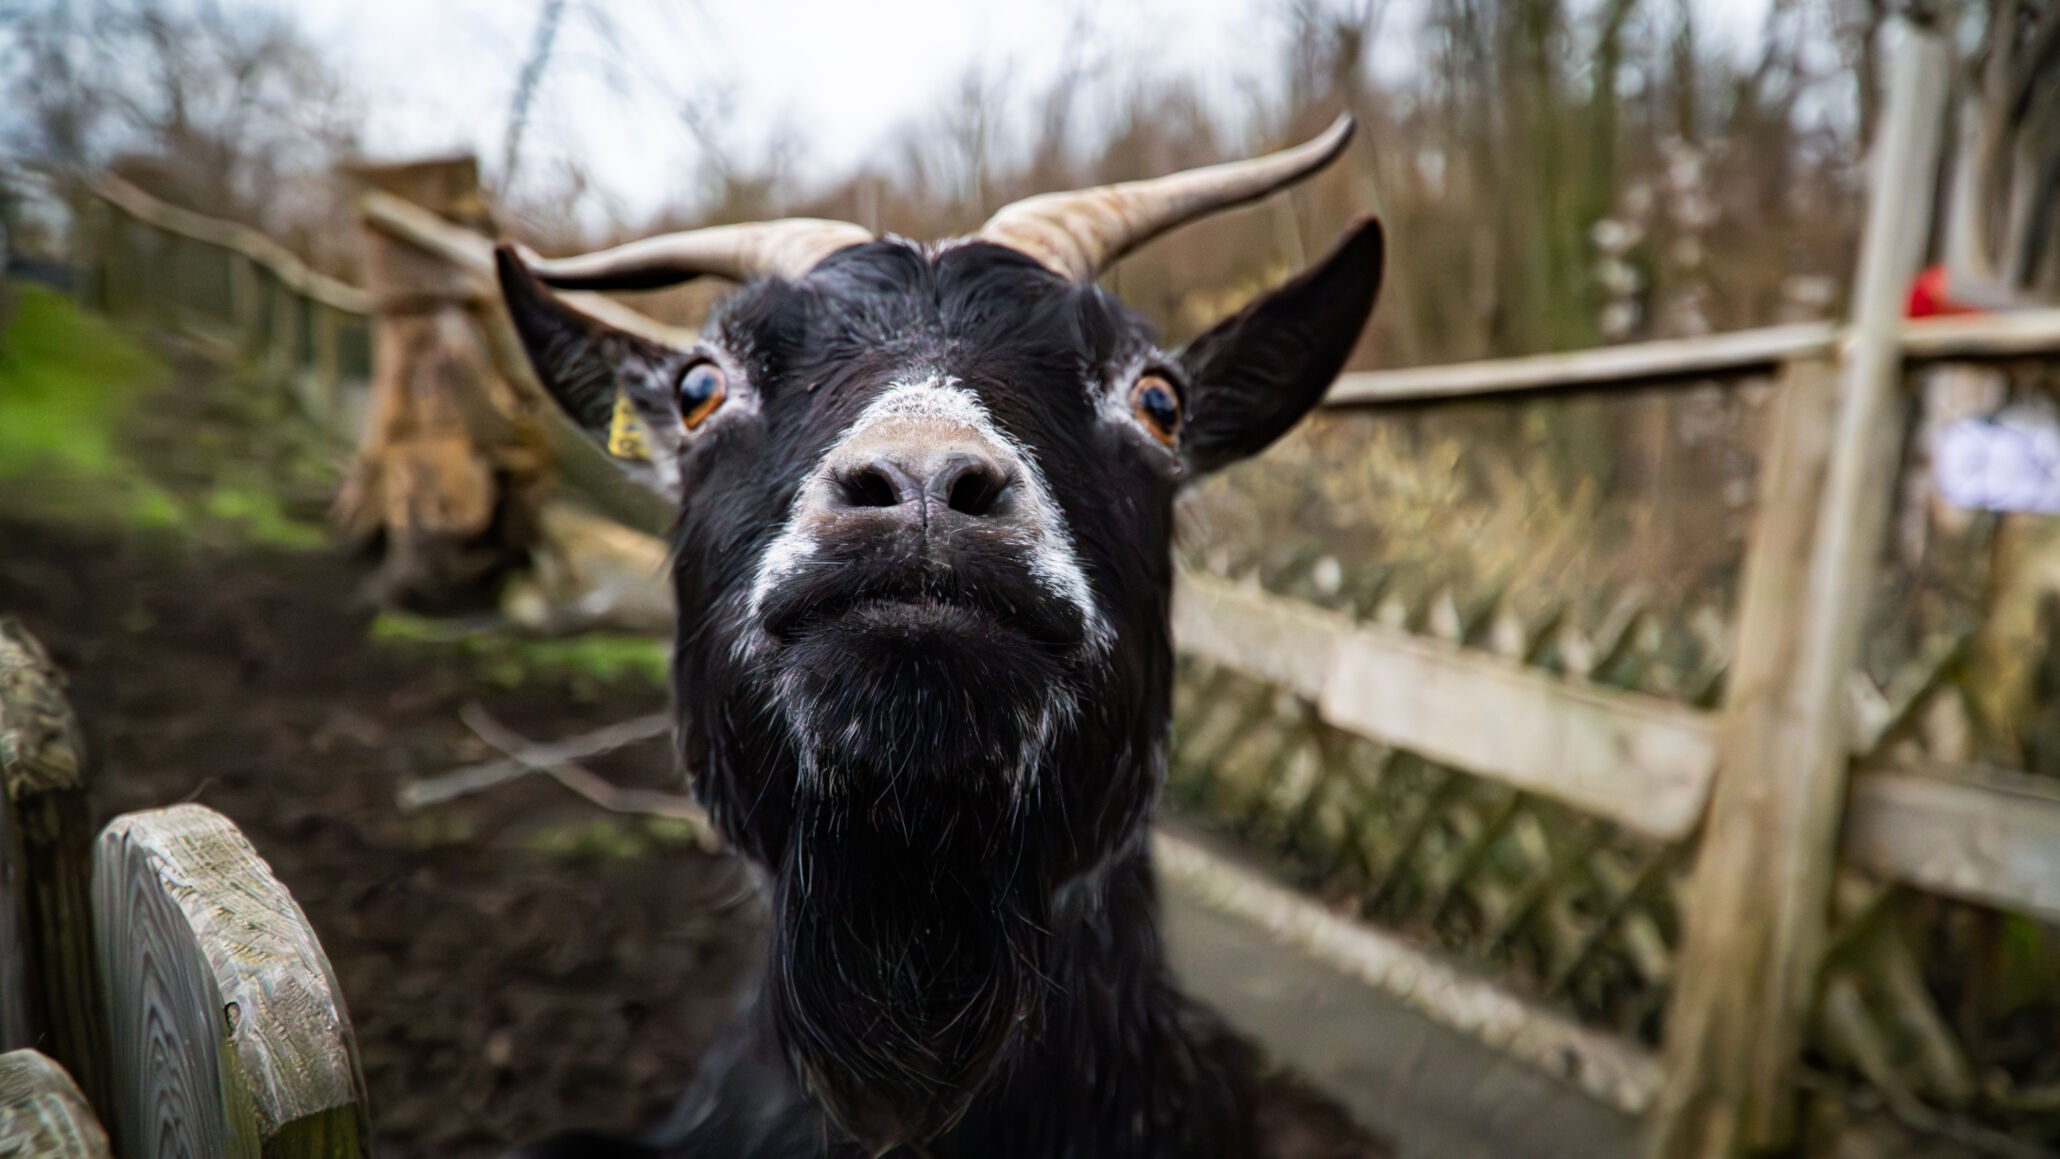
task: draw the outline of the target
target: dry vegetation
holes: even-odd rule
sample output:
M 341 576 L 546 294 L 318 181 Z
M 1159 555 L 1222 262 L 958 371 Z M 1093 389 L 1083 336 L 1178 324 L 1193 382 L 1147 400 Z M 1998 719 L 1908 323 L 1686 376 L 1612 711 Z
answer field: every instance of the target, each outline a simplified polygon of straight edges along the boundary
M 1343 164 L 1286 198 L 1194 226 L 1135 255 L 1109 276 L 1114 289 L 1179 342 L 1321 251 L 1350 217 L 1374 209 L 1390 222 L 1392 245 L 1385 298 L 1354 365 L 1363 368 L 1442 362 L 1748 326 L 1827 310 L 1846 268 L 1858 211 L 1858 111 L 1871 104 L 1869 39 L 1884 12 L 1842 0 L 1777 0 L 1755 44 L 1716 46 L 1693 6 L 1656 0 L 1425 0 L 1285 0 L 1273 9 L 1272 83 L 1251 87 L 1236 125 L 1197 77 L 1165 74 L 1098 40 L 1090 20 L 1048 88 L 1025 90 L 1005 68 L 976 64 L 868 167 L 799 195 L 792 142 L 740 141 L 730 127 L 736 89 L 713 84 L 680 101 L 678 129 L 701 147 L 693 200 L 620 233 L 799 212 L 841 217 L 912 236 L 948 236 L 1025 193 L 1162 172 L 1296 140 L 1348 107 L 1364 130 Z M 1743 504 L 1734 482 L 1750 464 L 1753 407 L 1675 396 L 1633 405 L 1583 403 L 1322 424 L 1286 453 L 1214 490 L 1196 549 L 1298 550 L 1304 532 L 1341 540 L 1346 565 L 1407 562 L 1459 579 L 1562 575 L 1564 583 L 1651 584 L 1681 596 L 1724 576 Z M 86 174 L 112 164 L 166 198 L 258 224 L 349 276 L 357 248 L 331 167 L 353 154 L 357 113 L 346 85 L 286 17 L 219 1 L 95 0 L 26 5 L 5 71 L 23 110 L 14 147 L 69 200 Z M 511 227 L 548 251 L 613 239 L 577 235 L 571 210 L 594 193 L 576 167 L 533 182 L 501 209 Z M 516 127 L 539 99 L 563 3 L 545 3 L 514 97 Z M 646 297 L 640 307 L 688 321 L 719 291 L 703 285 Z M 1402 37 L 1418 66 L 1399 76 L 1375 75 L 1372 50 Z M 610 38 L 626 35 L 599 6 L 575 5 L 575 14 Z M 517 160 L 520 128 L 511 126 L 502 168 Z

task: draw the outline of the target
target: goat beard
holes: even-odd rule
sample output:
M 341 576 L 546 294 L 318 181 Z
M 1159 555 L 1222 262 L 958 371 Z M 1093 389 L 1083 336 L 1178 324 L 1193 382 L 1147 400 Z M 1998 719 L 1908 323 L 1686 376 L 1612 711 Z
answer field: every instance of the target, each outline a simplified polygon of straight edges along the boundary
M 1036 879 L 1029 844 L 995 826 L 940 816 L 943 827 L 913 840 L 900 825 L 881 825 L 826 798 L 805 799 L 774 887 L 774 937 L 765 989 L 779 1036 L 797 1077 L 814 1093 L 831 1119 L 872 1154 L 937 1137 L 957 1122 L 996 1066 L 1017 1027 L 1036 1010 L 1049 905 L 1047 892 L 1022 886 Z

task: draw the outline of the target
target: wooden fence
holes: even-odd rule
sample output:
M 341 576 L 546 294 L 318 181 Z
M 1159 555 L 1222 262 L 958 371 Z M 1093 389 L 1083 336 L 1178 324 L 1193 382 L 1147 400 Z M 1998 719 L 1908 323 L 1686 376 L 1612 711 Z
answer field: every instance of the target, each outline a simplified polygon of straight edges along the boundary
M 1318 580 L 1317 555 L 1235 576 L 1184 570 L 1176 584 L 1175 629 L 1183 665 L 1170 796 L 1176 811 L 1235 839 L 1237 854 L 1169 828 L 1155 838 L 1161 872 L 1171 888 L 1646 1121 L 1654 1156 L 1716 1156 L 1780 1148 L 1796 1140 L 1798 1089 L 1827 1068 L 1871 1090 L 1905 1121 L 2005 1151 L 2060 1143 L 2055 1077 L 1977 1057 L 1910 945 L 1965 906 L 2034 923 L 2060 923 L 2060 781 L 1932 757 L 1912 741 L 1918 721 L 1964 691 L 1970 629 L 1928 636 L 1878 678 L 1860 671 L 1907 424 L 1902 386 L 1942 364 L 2015 364 L 2060 356 L 2060 311 L 1904 322 L 1899 308 L 1929 224 L 1947 77 L 1944 45 L 1913 32 L 1901 39 L 1874 163 L 1873 198 L 1848 320 L 1505 362 L 1344 376 L 1325 406 L 1373 423 L 1394 408 L 1572 392 L 1609 394 L 1762 384 L 1775 395 L 1734 611 L 1710 630 L 1682 633 L 1623 600 L 1595 616 L 1567 603 L 1526 613 L 1503 592 L 1411 591 L 1376 569 Z M 471 281 L 460 303 L 481 325 L 498 370 L 546 428 L 563 474 L 624 524 L 653 530 L 668 516 L 554 416 L 493 296 L 490 239 L 385 192 L 359 202 L 368 228 Z M 272 270 L 250 241 L 115 188 L 106 195 L 124 231 L 175 235 Z M 680 334 L 603 296 L 571 295 L 595 317 L 666 341 Z M 118 241 L 104 282 L 112 289 L 140 276 L 112 267 L 158 250 Z M 273 270 L 277 291 L 313 310 L 312 282 Z M 323 307 L 345 315 L 365 297 L 329 285 Z M 1291 1038 L 1267 1045 L 1324 1077 Z
M 303 913 L 234 825 L 214 811 L 191 804 L 122 816 L 93 836 L 84 797 L 89 763 L 57 669 L 18 621 L 0 620 L 0 910 L 0 1102 L 0 1154 L 106 1159 L 111 1138 L 124 1159 L 357 1159 L 370 1153 L 370 1125 L 355 1044 L 336 979 Z
M 112 175 L 96 185 L 101 211 L 85 224 L 93 260 L 80 291 L 87 303 L 110 314 L 145 321 L 189 335 L 290 388 L 302 409 L 326 430 L 354 441 L 364 420 L 365 384 L 370 372 L 372 295 L 311 269 L 285 247 L 253 229 L 167 204 Z

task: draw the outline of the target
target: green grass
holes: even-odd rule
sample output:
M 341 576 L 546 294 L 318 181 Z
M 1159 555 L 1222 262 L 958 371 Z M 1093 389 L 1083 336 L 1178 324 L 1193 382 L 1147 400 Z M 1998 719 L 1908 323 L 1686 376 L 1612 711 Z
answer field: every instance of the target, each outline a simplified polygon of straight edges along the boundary
M 550 859 L 590 864 L 643 858 L 698 846 L 705 840 L 701 827 L 691 821 L 662 817 L 604 817 L 544 829 L 530 835 L 523 844 L 529 851 Z
M 0 342 L 0 482 L 25 495 L 34 509 L 95 521 L 106 518 L 145 528 L 178 527 L 187 521 L 180 504 L 120 453 L 119 429 L 134 405 L 166 382 L 168 369 L 106 320 L 80 311 L 66 296 L 42 287 L 15 285 L 16 309 Z
M 39 286 L 13 285 L 18 307 L 0 340 L 0 483 L 6 486 L 8 505 L 20 514 L 172 532 L 210 542 L 294 551 L 318 550 L 328 543 L 322 526 L 293 518 L 282 504 L 273 466 L 257 461 L 257 443 L 277 442 L 277 424 L 251 419 L 242 424 L 268 428 L 271 440 L 255 439 L 256 429 L 227 437 L 227 444 L 253 453 L 212 455 L 201 442 L 182 442 L 184 457 L 204 466 L 205 482 L 168 488 L 125 448 L 123 434 L 154 417 L 145 409 L 172 378 L 171 369 L 108 319 L 81 310 L 66 296 Z M 233 392 L 247 386 L 226 372 L 206 389 Z
M 503 627 L 480 628 L 388 610 L 375 617 L 370 634 L 375 643 L 404 648 L 452 648 L 465 658 L 477 679 L 511 689 L 536 678 L 566 680 L 576 697 L 589 698 L 612 686 L 631 684 L 663 689 L 666 681 L 668 654 L 666 641 L 653 637 L 597 633 L 558 638 L 529 637 Z
M 164 382 L 166 369 L 103 319 L 82 312 L 65 296 L 42 287 L 16 286 L 17 310 L 0 343 L 0 477 L 17 477 L 28 472 L 53 469 L 99 476 L 119 473 L 123 467 L 114 438 L 116 426 L 134 399 Z

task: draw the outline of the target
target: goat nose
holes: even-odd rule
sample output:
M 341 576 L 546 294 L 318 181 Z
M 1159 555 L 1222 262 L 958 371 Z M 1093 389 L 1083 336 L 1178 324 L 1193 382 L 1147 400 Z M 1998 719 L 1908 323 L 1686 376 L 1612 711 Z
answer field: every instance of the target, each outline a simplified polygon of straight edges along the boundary
M 879 453 L 839 471 L 833 505 L 844 510 L 905 508 L 911 518 L 926 518 L 925 512 L 951 511 L 967 517 L 983 518 L 1000 512 L 1011 480 L 1006 468 L 986 456 L 958 448 L 938 455 Z

